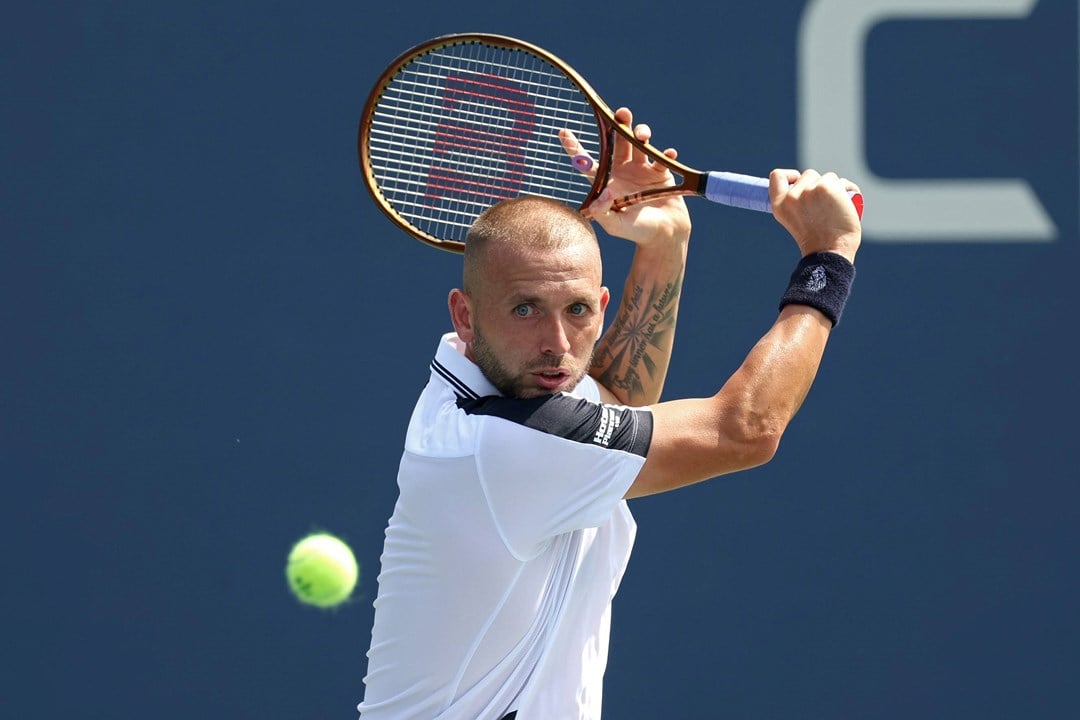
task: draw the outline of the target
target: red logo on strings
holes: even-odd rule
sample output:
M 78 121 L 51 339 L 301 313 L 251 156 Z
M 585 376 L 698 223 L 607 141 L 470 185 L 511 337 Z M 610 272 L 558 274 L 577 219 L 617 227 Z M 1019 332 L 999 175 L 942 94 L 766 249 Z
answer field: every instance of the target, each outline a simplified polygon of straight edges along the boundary
M 446 78 L 442 105 L 445 111 L 436 131 L 425 196 L 429 203 L 437 199 L 467 200 L 485 205 L 520 194 L 525 175 L 526 145 L 535 128 L 535 108 L 526 91 L 509 79 L 489 74 L 451 75 Z

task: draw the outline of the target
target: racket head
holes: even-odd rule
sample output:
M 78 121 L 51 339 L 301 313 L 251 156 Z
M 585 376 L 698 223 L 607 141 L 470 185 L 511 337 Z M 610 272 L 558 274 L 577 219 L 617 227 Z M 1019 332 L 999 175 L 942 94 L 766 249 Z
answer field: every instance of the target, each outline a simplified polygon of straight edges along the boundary
M 583 78 L 563 61 L 535 45 L 507 36 L 478 33 L 444 35 L 415 46 L 397 57 L 377 80 L 362 110 L 358 134 L 358 155 L 365 185 L 381 210 L 402 230 L 435 248 L 462 253 L 468 228 L 483 211 L 501 200 L 524 195 L 548 197 L 583 209 L 603 188 L 610 168 L 615 116 Z M 560 129 L 573 131 L 584 152 L 570 157 L 559 139 Z

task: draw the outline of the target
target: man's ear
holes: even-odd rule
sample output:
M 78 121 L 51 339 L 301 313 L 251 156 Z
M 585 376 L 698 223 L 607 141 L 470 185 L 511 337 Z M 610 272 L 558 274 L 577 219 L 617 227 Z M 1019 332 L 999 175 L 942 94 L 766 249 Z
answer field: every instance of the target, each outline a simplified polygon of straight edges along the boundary
M 467 344 L 472 342 L 474 331 L 471 304 L 470 298 L 464 291 L 456 288 L 450 291 L 448 298 L 448 305 L 453 326 L 459 338 Z
M 603 337 L 604 331 L 604 314 L 609 303 L 610 299 L 610 293 L 607 287 L 601 287 L 602 292 L 600 298 L 600 310 L 601 320 L 597 332 L 597 336 L 596 340 L 598 341 Z

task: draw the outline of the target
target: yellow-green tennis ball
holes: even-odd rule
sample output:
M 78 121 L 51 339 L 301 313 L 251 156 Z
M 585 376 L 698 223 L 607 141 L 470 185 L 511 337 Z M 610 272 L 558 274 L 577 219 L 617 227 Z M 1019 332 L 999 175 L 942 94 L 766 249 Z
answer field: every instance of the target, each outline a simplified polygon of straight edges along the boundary
M 326 533 L 315 533 L 304 538 L 294 545 L 288 556 L 286 575 L 290 587 L 298 599 L 304 603 L 323 608 L 336 606 L 349 598 L 357 582 L 359 569 L 351 549 L 337 537 Z

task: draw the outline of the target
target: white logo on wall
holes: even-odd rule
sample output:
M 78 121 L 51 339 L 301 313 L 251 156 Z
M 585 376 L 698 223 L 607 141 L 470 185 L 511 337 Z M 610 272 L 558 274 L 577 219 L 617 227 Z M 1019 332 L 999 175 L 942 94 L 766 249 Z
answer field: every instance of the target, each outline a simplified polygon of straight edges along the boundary
M 867 239 L 883 241 L 982 241 L 1037 242 L 1056 240 L 1058 229 L 1028 182 L 1022 179 L 893 179 L 875 175 L 870 169 L 865 154 L 864 57 L 866 38 L 875 25 L 894 19 L 975 18 L 1023 19 L 1031 13 L 1038 0 L 809 0 L 800 23 L 798 49 L 799 154 L 801 167 L 835 167 L 858 182 L 868 200 L 864 228 Z

